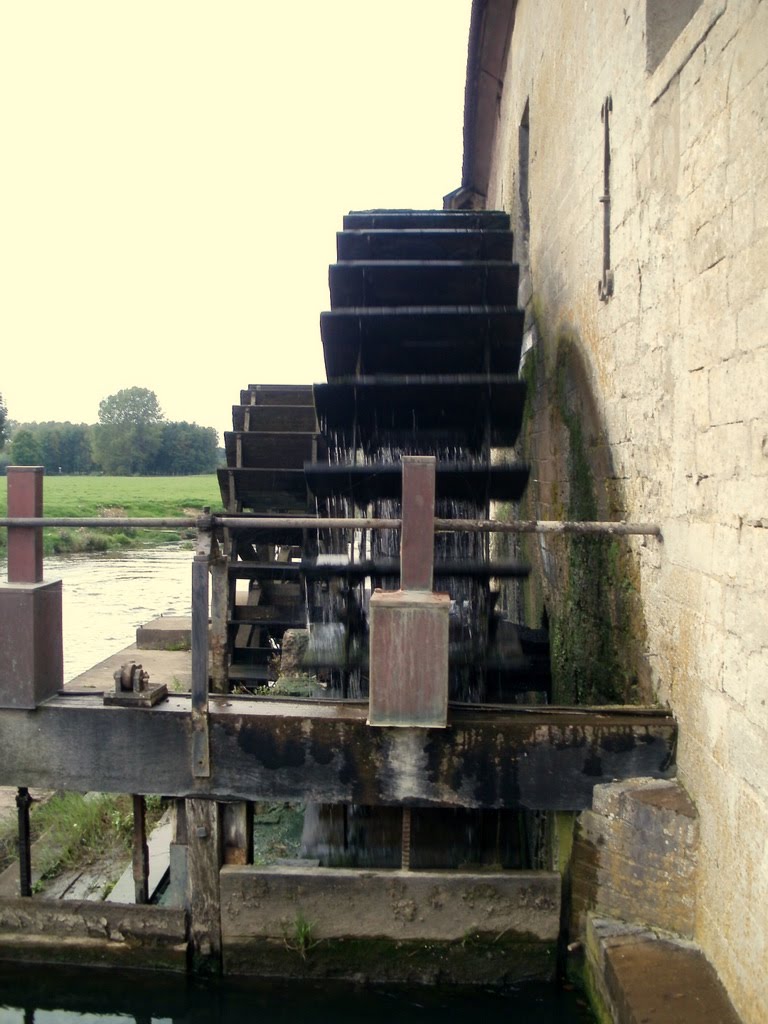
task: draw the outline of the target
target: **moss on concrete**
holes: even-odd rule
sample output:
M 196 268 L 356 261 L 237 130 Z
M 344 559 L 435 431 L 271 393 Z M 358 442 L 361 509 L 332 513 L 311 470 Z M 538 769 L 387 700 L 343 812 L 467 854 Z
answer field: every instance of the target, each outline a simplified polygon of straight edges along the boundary
M 381 982 L 475 984 L 513 984 L 527 979 L 553 980 L 555 968 L 555 949 L 551 944 L 507 938 L 503 935 L 472 933 L 455 942 L 419 941 L 395 941 L 387 939 L 325 939 L 312 942 L 310 948 L 299 948 L 291 941 L 260 939 L 250 941 L 242 947 L 230 944 L 225 947 L 225 972 L 229 974 L 247 974 L 255 972 L 264 977 L 352 980 L 374 983 Z
M 543 540 L 526 536 L 522 545 L 524 557 L 537 568 L 524 591 L 524 608 L 527 624 L 538 625 L 545 610 L 550 628 L 554 703 L 570 704 L 638 703 L 650 696 L 641 681 L 646 674 L 643 658 L 645 627 L 639 595 L 638 571 L 627 539 L 603 537 L 554 537 Z M 535 469 L 521 514 L 531 518 L 579 520 L 618 519 L 624 515 L 622 491 L 611 464 L 610 452 L 594 399 L 578 336 L 567 330 L 549 334 L 539 315 L 537 322 L 538 346 L 529 352 L 521 374 L 528 384 L 522 440 L 525 455 Z

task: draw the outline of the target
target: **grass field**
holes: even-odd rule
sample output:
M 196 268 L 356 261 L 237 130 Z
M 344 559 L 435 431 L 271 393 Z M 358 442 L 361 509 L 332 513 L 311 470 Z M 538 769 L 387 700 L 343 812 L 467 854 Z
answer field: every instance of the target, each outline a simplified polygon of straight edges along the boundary
M 200 476 L 176 477 L 49 476 L 44 479 L 44 516 L 115 517 L 178 517 L 198 515 L 204 506 L 209 506 L 215 511 L 223 507 L 215 473 Z M 181 539 L 179 531 L 165 531 L 117 529 L 111 530 L 59 529 L 44 530 L 46 553 L 91 550 L 103 550 L 160 543 Z M 5 481 L 0 480 L 0 516 L 7 515 L 7 493 Z M 0 530 L 0 550 L 6 547 L 6 530 Z

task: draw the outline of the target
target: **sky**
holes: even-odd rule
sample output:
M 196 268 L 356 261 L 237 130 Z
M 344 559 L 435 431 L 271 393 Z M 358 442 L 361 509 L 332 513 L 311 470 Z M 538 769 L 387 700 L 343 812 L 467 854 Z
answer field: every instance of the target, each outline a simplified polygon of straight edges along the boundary
M 96 422 L 100 399 L 134 385 L 155 391 L 166 418 L 231 430 L 231 406 L 250 383 L 308 383 L 325 380 L 318 317 L 328 306 L 327 272 L 344 212 L 375 207 L 441 208 L 442 196 L 461 184 L 464 80 L 471 0 L 66 0 L 0 3 L 0 390 L 12 420 Z

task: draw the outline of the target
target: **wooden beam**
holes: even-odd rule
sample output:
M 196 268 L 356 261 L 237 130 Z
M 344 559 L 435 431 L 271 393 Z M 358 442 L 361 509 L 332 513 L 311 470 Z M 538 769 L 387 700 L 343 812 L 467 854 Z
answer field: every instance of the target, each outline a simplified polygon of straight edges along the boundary
M 593 785 L 638 776 L 665 778 L 673 776 L 676 724 L 669 713 L 653 709 L 527 708 L 450 706 L 448 729 L 373 729 L 366 725 L 367 703 L 210 696 L 210 777 L 193 774 L 193 730 L 190 698 L 175 695 L 151 709 L 104 707 L 98 695 L 53 698 L 33 711 L 0 711 L 0 785 L 83 791 L 91 790 L 174 796 L 201 796 L 223 800 L 284 800 L 416 806 L 519 808 L 578 811 L 590 806 Z
M 218 973 L 221 968 L 221 939 L 219 873 L 221 865 L 221 833 L 219 807 L 215 801 L 200 799 L 188 799 L 186 803 L 187 837 L 188 843 L 187 872 L 187 906 L 189 914 L 189 936 L 192 960 L 194 969 L 206 973 Z

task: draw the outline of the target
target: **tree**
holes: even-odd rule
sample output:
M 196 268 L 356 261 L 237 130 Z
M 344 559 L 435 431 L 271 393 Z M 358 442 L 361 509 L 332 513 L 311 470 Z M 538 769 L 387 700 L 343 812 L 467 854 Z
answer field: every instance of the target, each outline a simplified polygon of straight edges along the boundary
M 31 430 L 25 429 L 19 429 L 14 436 L 11 445 L 12 464 L 20 466 L 36 466 L 42 464 L 42 455 L 40 445 Z
M 119 475 L 144 475 L 150 473 L 160 444 L 163 415 L 154 392 L 144 388 L 132 387 L 105 398 L 99 405 L 99 424 L 95 426 L 93 438 L 94 458 L 104 472 Z
M 164 418 L 155 393 L 149 389 L 137 387 L 123 389 L 101 401 L 99 407 L 99 423 L 103 425 L 147 425 L 161 422 Z
M 7 439 L 6 431 L 7 427 L 7 410 L 1 393 L 0 395 L 0 448 L 3 447 Z
M 157 453 L 153 471 L 163 475 L 189 475 L 214 471 L 218 462 L 217 444 L 218 436 L 214 428 L 208 428 L 182 421 L 172 421 L 161 424 L 161 442 Z

